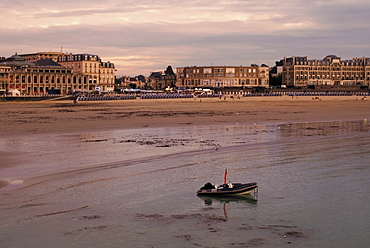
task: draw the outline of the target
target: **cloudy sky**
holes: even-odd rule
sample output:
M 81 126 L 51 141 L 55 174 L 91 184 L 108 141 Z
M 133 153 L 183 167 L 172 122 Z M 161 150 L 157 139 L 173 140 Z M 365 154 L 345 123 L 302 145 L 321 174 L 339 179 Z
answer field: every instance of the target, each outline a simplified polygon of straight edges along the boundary
M 0 0 L 1 23 L 0 28 L 0 56 L 7 57 L 15 54 L 56 51 L 97 54 L 105 61 L 116 63 L 117 75 L 149 75 L 151 71 L 164 70 L 169 64 L 174 68 L 183 66 L 234 65 L 266 64 L 272 66 L 283 57 L 298 56 L 320 59 L 331 53 L 347 60 L 356 57 L 370 57 L 370 0 L 197 0 L 180 1 L 176 0 L 103 0 Z

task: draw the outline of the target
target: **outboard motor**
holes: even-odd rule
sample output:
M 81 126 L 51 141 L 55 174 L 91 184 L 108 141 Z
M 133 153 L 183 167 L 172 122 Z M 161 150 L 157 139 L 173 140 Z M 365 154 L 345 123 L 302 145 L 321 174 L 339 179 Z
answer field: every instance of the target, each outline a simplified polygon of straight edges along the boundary
M 215 189 L 215 186 L 213 185 L 209 182 L 205 184 L 201 189 L 201 190 L 214 189 Z

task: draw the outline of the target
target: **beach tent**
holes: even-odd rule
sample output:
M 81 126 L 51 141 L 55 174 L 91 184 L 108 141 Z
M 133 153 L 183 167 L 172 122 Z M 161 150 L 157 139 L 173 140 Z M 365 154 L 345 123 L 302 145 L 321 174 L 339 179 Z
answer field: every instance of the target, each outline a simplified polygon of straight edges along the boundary
M 13 90 L 9 90 L 8 93 L 12 96 L 20 96 L 20 91 L 16 89 L 11 89 Z

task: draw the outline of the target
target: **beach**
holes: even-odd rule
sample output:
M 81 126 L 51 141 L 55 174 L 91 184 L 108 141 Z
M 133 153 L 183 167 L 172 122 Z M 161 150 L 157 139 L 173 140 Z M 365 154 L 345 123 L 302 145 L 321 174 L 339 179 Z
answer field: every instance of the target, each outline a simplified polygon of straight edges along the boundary
M 147 99 L 79 102 L 75 104 L 71 101 L 17 102 L 0 103 L 1 120 L 0 139 L 0 197 L 0 247 L 7 247 L 165 247 L 323 247 L 367 247 L 369 240 L 367 233 L 369 220 L 368 206 L 369 190 L 368 184 L 370 147 L 369 123 L 370 109 L 368 99 L 348 96 L 328 96 L 319 98 L 282 96 L 276 97 L 177 99 Z M 207 182 L 221 184 L 226 167 L 229 173 L 228 180 L 237 183 L 258 182 L 258 194 L 246 198 L 212 199 L 197 196 L 195 192 Z
M 187 99 L 141 99 L 131 100 L 79 102 L 75 104 L 71 101 L 16 102 L 0 103 L 1 125 L 0 133 L 1 137 L 10 136 L 27 135 L 39 133 L 76 133 L 96 131 L 138 128 L 189 126 L 227 124 L 254 125 L 262 125 L 274 123 L 289 123 L 346 120 L 361 120 L 370 119 L 370 104 L 367 99 L 356 96 L 325 96 L 317 99 L 307 96 L 293 97 L 287 96 L 275 97 L 226 98 L 226 100 L 217 98 Z

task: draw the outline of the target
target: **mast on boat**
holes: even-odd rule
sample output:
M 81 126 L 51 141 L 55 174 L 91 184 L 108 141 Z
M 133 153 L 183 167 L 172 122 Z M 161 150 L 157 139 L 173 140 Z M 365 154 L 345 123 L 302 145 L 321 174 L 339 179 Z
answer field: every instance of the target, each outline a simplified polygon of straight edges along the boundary
M 224 175 L 224 184 L 228 183 L 227 182 L 227 176 L 228 172 L 226 168 L 225 170 Z

